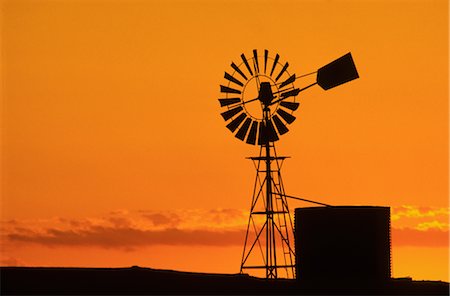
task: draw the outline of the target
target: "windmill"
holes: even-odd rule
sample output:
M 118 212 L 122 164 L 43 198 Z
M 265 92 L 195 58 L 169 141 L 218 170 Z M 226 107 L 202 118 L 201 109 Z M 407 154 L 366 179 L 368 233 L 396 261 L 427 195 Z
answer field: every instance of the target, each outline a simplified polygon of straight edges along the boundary
M 247 57 L 244 53 L 240 55 L 241 60 L 237 63 L 232 62 L 230 71 L 224 74 L 225 83 L 220 86 L 220 92 L 225 96 L 219 99 L 220 106 L 227 110 L 220 114 L 227 123 L 226 127 L 234 134 L 236 138 L 251 145 L 258 145 L 260 149 L 259 156 L 249 157 L 253 162 L 256 170 L 256 175 L 241 263 L 240 272 L 249 269 L 257 269 L 264 270 L 266 278 L 280 278 L 283 271 L 286 278 L 295 278 L 295 249 L 290 238 L 293 234 L 292 230 L 293 225 L 288 205 L 287 198 L 295 198 L 285 194 L 281 173 L 281 169 L 286 156 L 278 156 L 275 147 L 275 143 L 283 135 L 289 131 L 287 126 L 293 123 L 296 118 L 293 114 L 299 107 L 298 97 L 299 93 L 317 84 L 323 89 L 327 90 L 350 81 L 359 77 L 350 52 L 345 55 L 315 71 L 298 77 L 288 72 L 289 62 L 280 62 L 280 55 L 270 56 L 267 49 L 261 56 L 256 49 Z M 304 87 L 298 89 L 294 84 L 298 78 L 316 74 L 316 81 Z M 304 199 L 296 198 L 304 201 L 325 205 L 321 203 Z

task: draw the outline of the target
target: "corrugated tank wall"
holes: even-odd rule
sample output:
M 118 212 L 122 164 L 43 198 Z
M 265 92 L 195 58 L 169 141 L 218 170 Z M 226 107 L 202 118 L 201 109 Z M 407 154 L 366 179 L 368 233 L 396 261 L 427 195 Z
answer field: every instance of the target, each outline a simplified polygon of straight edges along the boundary
M 390 279 L 391 273 L 390 207 L 354 206 L 338 206 L 336 207 L 321 207 L 299 208 L 295 209 L 295 235 L 296 269 L 297 279 L 308 281 L 320 281 L 324 280 L 333 281 L 384 281 Z

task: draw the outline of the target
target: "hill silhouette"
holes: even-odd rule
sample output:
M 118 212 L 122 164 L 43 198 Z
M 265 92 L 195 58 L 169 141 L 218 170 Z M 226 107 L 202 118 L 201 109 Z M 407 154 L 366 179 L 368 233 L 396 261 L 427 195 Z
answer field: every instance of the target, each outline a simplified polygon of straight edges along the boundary
M 245 295 L 257 294 L 270 295 L 342 295 L 346 294 L 361 295 L 449 295 L 449 283 L 438 281 L 413 281 L 409 279 L 394 279 L 381 283 L 372 283 L 350 282 L 343 284 L 326 282 L 306 283 L 301 281 L 284 279 L 268 280 L 243 274 L 217 274 L 184 272 L 168 270 L 159 270 L 134 266 L 130 268 L 72 268 L 50 267 L 0 267 L 1 295 L 45 295 L 126 295 L 162 294 L 167 295 L 179 294 L 190 295 L 200 295 L 213 294 L 232 295 L 236 294 Z

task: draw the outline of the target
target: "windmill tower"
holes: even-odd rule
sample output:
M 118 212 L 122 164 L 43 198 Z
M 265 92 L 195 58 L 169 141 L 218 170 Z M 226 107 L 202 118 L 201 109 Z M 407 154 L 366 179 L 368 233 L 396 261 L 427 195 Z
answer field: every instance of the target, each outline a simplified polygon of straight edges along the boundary
M 282 277 L 295 278 L 295 249 L 292 242 L 293 232 L 293 225 L 287 201 L 291 196 L 285 194 L 281 173 L 281 169 L 284 161 L 287 157 L 277 155 L 275 144 L 279 137 L 289 131 L 287 126 L 293 123 L 296 118 L 293 114 L 299 107 L 297 97 L 300 92 L 317 84 L 326 90 L 359 77 L 350 53 L 345 55 L 314 72 L 299 77 L 288 72 L 289 62 L 280 62 L 280 55 L 270 56 L 268 50 L 264 50 L 264 54 L 260 55 L 255 48 L 252 56 L 247 57 L 242 53 L 240 63 L 231 63 L 232 73 L 225 72 L 226 85 L 220 85 L 220 91 L 226 96 L 219 99 L 220 105 L 227 109 L 220 114 L 227 123 L 226 127 L 239 139 L 251 145 L 256 145 L 260 147 L 258 156 L 250 157 L 255 166 L 256 174 L 242 258 L 240 268 L 241 273 L 246 269 L 265 270 L 265 278 L 275 278 Z M 298 78 L 317 74 L 315 82 L 302 88 L 297 88 L 294 84 Z

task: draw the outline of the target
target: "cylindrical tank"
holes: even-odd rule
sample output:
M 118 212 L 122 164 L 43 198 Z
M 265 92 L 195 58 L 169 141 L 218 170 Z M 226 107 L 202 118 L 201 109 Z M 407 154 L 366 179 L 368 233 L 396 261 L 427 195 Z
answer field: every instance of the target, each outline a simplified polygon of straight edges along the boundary
M 297 279 L 309 282 L 335 281 L 340 282 L 362 281 L 366 282 L 383 281 L 390 279 L 391 273 L 390 222 L 390 207 L 360 206 L 333 206 L 331 207 L 319 207 L 299 208 L 295 209 L 295 234 L 296 268 Z

